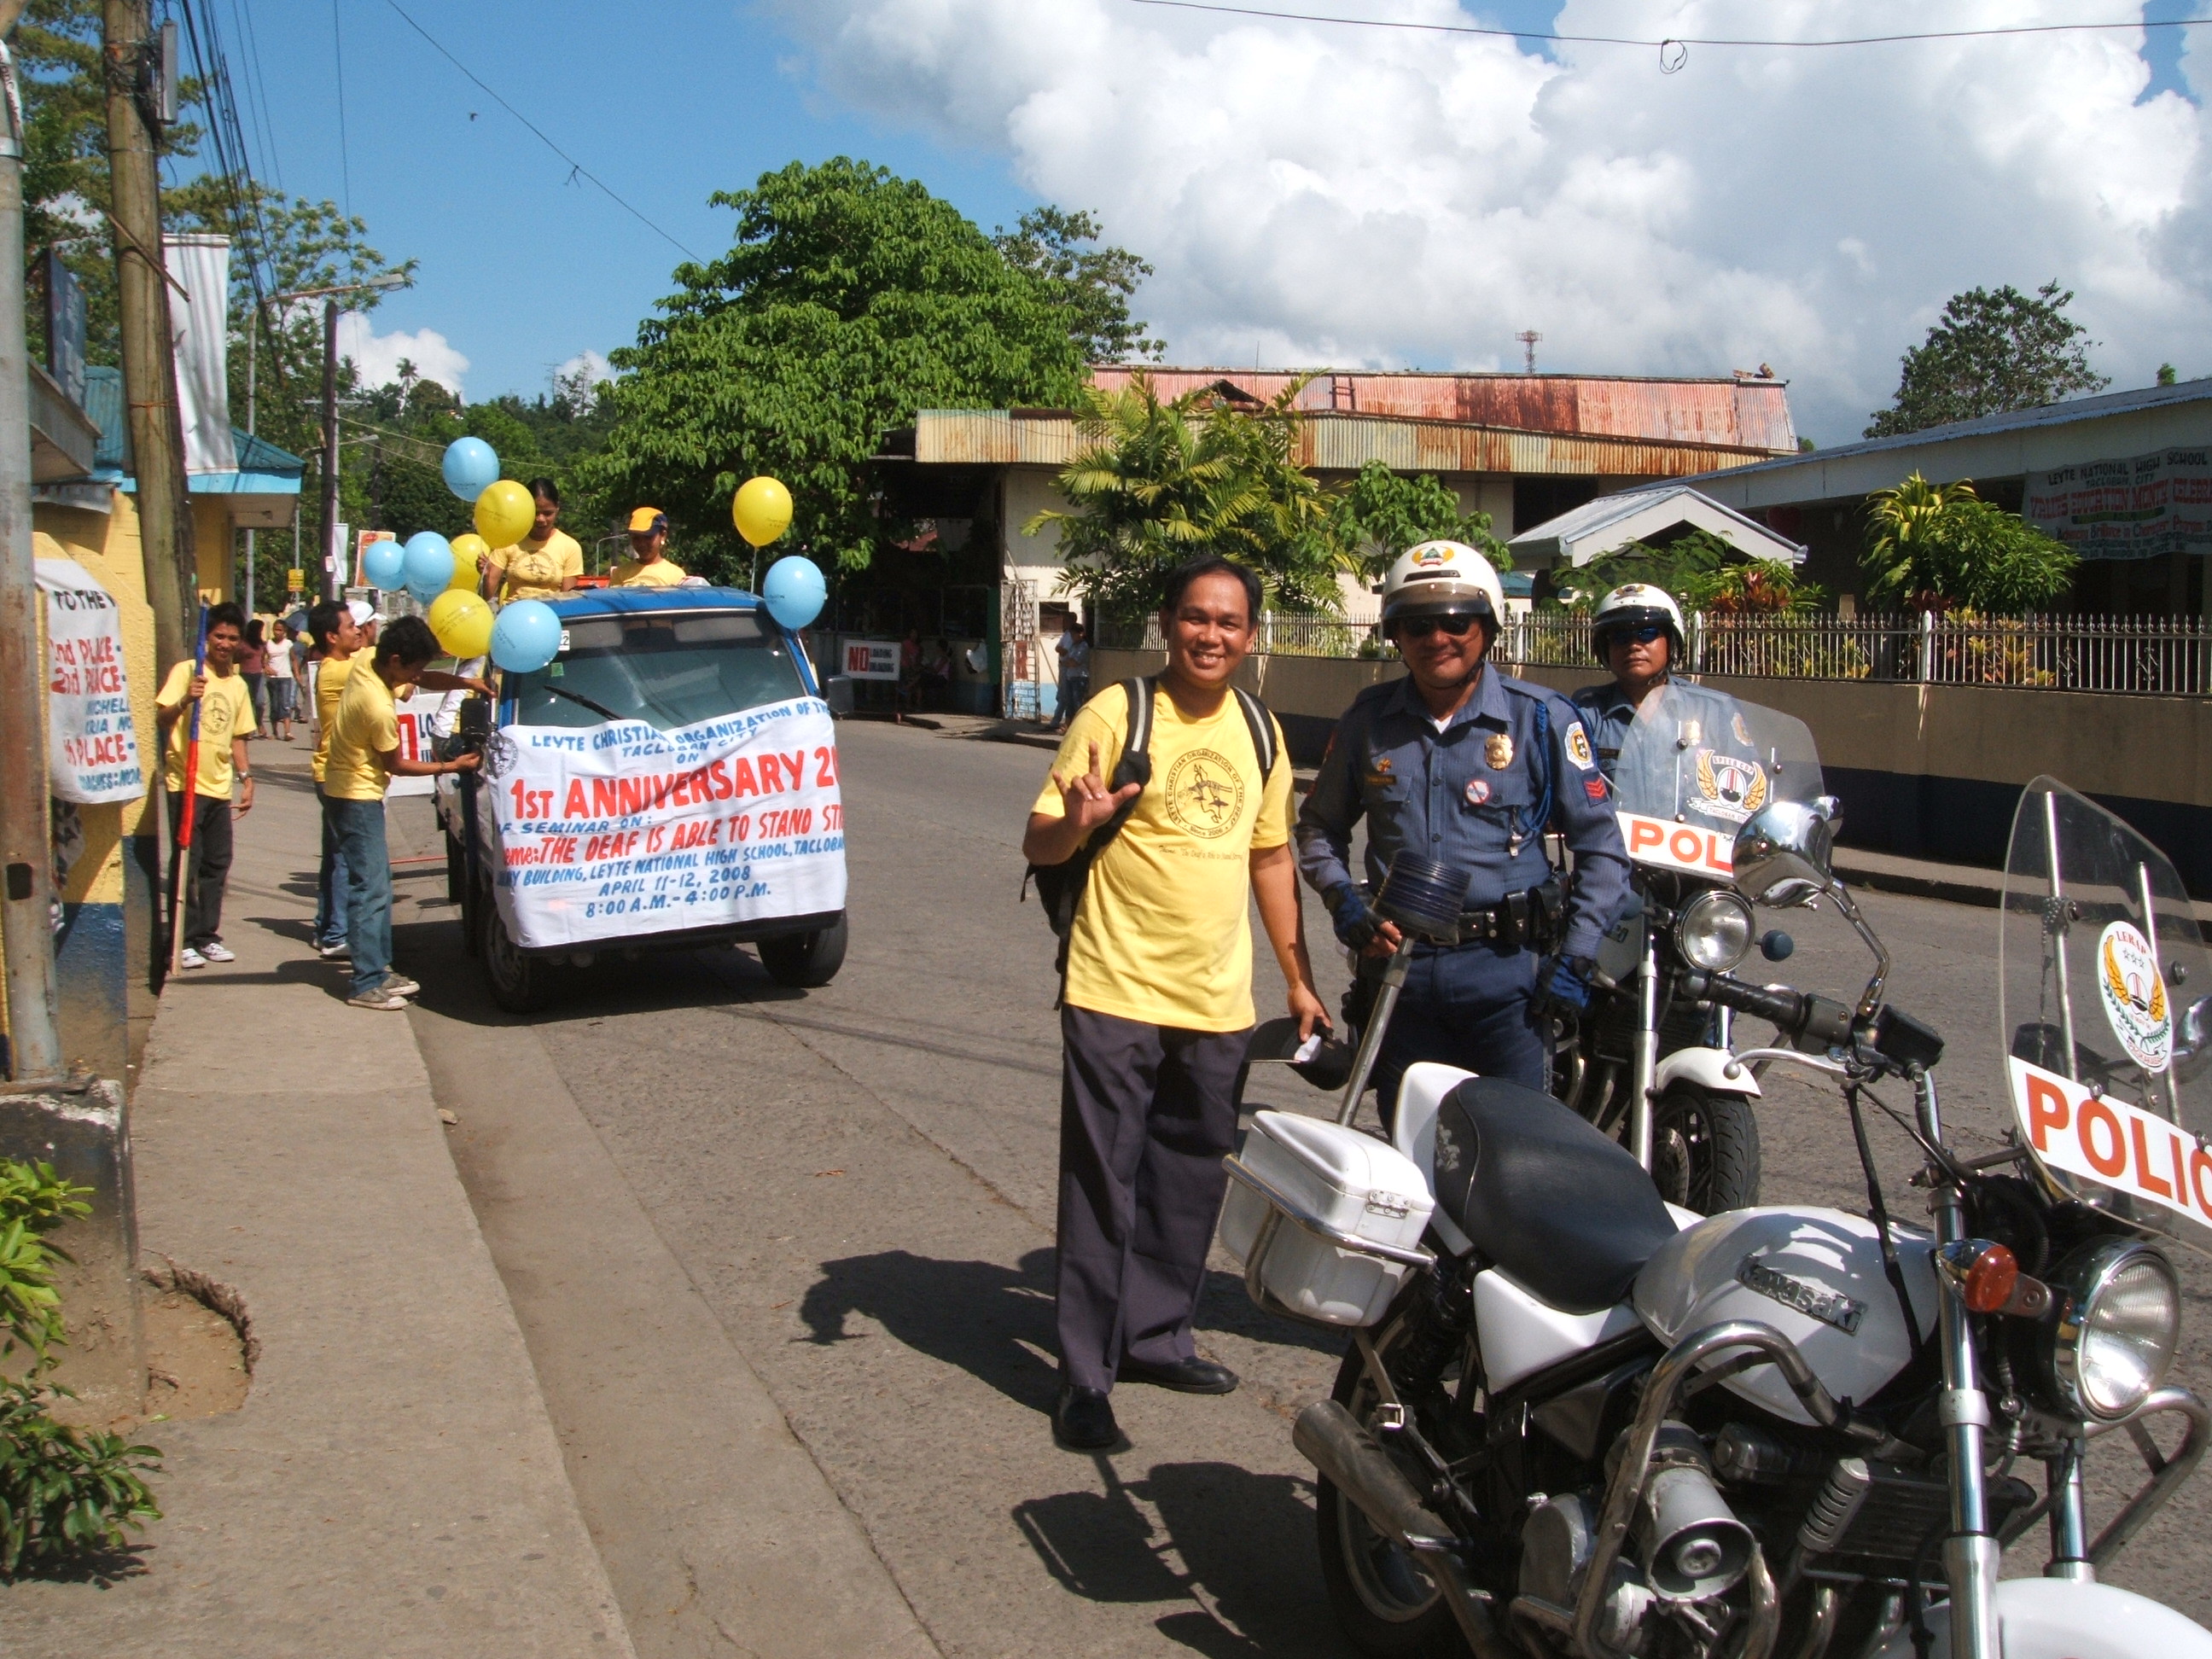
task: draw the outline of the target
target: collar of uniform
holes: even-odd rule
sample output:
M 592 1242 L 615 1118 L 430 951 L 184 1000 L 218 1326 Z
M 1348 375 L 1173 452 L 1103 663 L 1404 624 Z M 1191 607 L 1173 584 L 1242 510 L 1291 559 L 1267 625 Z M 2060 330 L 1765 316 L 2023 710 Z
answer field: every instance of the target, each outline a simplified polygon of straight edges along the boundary
M 1595 706 L 1601 713 L 1611 713 L 1626 705 L 1632 708 L 1636 706 L 1630 703 L 1625 690 L 1617 680 L 1605 684 L 1596 689 Z
M 1478 720 L 1502 731 L 1510 726 L 1510 709 L 1500 672 L 1494 665 L 1485 661 L 1475 695 L 1455 714 L 1443 730 L 1445 733 L 1467 722 Z M 1399 678 L 1395 700 L 1395 710 L 1431 734 L 1437 734 L 1436 726 L 1409 673 Z

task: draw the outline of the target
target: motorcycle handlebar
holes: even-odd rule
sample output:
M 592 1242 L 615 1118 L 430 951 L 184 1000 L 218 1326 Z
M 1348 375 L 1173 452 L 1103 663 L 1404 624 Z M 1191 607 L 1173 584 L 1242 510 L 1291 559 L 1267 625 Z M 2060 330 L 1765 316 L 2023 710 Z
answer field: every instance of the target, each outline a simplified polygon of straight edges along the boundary
M 1808 1038 L 1826 1046 L 1850 1042 L 1853 1033 L 1853 1010 L 1846 1005 L 1817 995 L 1780 988 L 1769 988 L 1717 974 L 1695 976 L 1689 988 L 1695 994 L 1770 1021 L 1791 1038 Z

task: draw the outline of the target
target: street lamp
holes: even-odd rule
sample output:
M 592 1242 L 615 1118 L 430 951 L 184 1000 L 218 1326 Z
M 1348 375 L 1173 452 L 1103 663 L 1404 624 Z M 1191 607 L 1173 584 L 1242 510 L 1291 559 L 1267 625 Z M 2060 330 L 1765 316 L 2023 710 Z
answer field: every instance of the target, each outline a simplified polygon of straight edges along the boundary
M 337 546 L 338 457 L 337 386 L 338 295 L 356 292 L 386 291 L 407 286 L 411 279 L 404 272 L 387 272 L 364 281 L 294 291 L 270 296 L 268 305 L 281 306 L 319 297 L 325 301 L 325 354 L 323 390 L 324 450 L 322 489 L 325 551 L 324 591 L 327 599 L 342 596 L 338 574 L 342 550 Z M 249 428 L 251 432 L 252 361 L 249 351 Z

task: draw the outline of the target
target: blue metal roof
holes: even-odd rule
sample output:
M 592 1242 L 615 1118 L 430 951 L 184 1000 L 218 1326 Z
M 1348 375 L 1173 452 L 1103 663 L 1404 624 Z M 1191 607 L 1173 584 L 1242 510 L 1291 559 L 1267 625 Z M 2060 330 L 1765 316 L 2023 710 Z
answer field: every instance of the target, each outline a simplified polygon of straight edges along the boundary
M 710 586 L 692 587 L 582 589 L 547 602 L 562 619 L 611 615 L 629 615 L 665 611 L 694 611 L 704 608 L 755 610 L 763 607 L 762 599 L 744 590 Z
M 131 466 L 130 444 L 122 371 L 112 366 L 87 367 L 83 406 L 86 413 L 100 429 L 95 456 L 95 469 L 129 471 Z

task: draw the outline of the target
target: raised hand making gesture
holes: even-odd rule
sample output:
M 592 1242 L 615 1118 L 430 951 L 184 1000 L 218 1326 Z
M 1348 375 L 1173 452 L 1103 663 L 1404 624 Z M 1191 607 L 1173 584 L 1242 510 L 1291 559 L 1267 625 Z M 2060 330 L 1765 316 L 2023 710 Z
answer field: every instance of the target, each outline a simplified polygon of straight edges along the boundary
M 1073 855 L 1094 830 L 1108 822 L 1122 805 L 1139 793 L 1143 786 L 1133 782 L 1112 790 L 1102 775 L 1098 744 L 1094 741 L 1088 744 L 1089 770 L 1072 779 L 1054 772 L 1054 781 L 1061 793 L 1065 815 L 1056 820 L 1042 814 L 1033 814 L 1023 850 L 1032 864 L 1049 866 L 1063 863 Z

